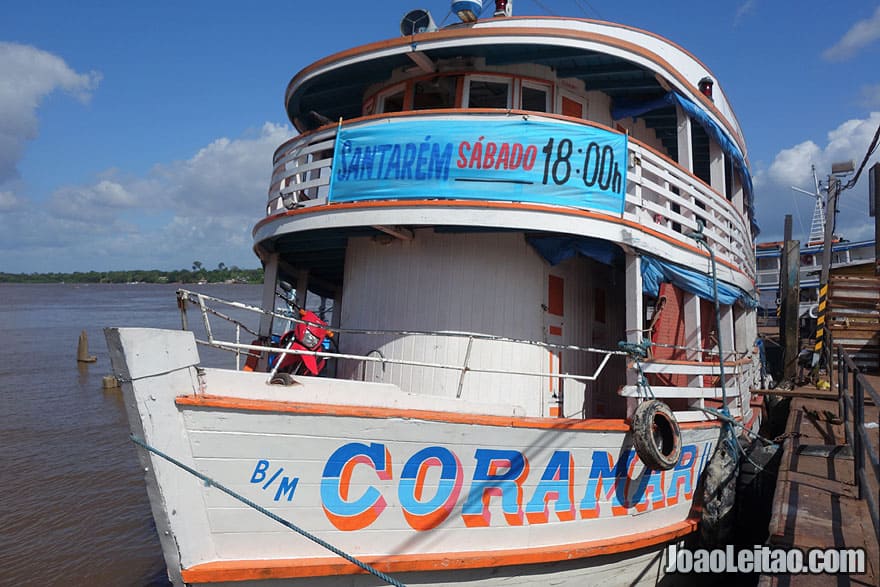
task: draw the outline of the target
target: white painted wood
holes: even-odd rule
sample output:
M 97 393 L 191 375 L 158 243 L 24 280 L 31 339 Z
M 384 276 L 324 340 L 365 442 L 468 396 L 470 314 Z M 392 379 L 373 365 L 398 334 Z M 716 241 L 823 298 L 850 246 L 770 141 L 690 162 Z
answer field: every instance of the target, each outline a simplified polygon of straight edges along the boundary
M 703 375 L 716 375 L 720 374 L 720 370 L 717 364 L 677 364 L 658 362 L 651 362 L 648 361 L 639 363 L 643 372 L 649 373 Z M 729 376 L 733 375 L 740 367 L 731 363 L 725 363 L 725 374 Z
M 691 387 L 679 386 L 675 387 L 665 386 L 657 386 L 651 385 L 651 391 L 657 398 L 692 398 L 719 399 L 722 397 L 721 388 L 709 387 Z M 625 386 L 621 388 L 620 395 L 624 397 L 644 397 L 645 393 L 636 386 Z
M 275 305 L 279 255 L 276 253 L 268 253 L 263 261 L 264 265 L 264 277 L 261 307 L 274 309 Z M 260 317 L 259 335 L 267 340 L 271 336 L 273 325 L 273 315 L 262 314 Z
M 396 241 L 385 244 L 367 238 L 349 239 L 343 297 L 345 301 L 340 324 L 341 328 L 434 331 L 465 331 L 518 339 L 542 340 L 543 261 L 520 234 L 450 234 L 418 229 L 412 241 Z M 467 338 L 414 335 L 362 335 L 347 333 L 340 335 L 340 352 L 363 355 L 372 354 L 401 359 L 463 365 L 468 345 Z M 461 371 L 341 360 L 340 377 L 392 383 L 407 392 L 456 398 Z M 541 378 L 469 372 L 464 376 L 461 398 L 523 406 L 529 415 L 542 415 Z M 469 358 L 469 367 L 518 371 L 544 372 L 546 351 L 535 346 L 491 340 L 474 340 Z
M 176 393 L 196 393 L 200 388 L 194 365 L 199 363 L 192 332 L 159 330 L 139 328 L 126 329 L 108 328 L 105 333 L 114 373 L 120 380 L 130 427 L 133 434 L 151 445 L 192 465 L 188 449 L 188 438 L 181 416 L 174 403 Z M 203 487 L 198 479 L 157 457 L 138 448 L 138 455 L 144 471 L 153 515 L 172 580 L 180 584 L 180 569 L 216 557 L 213 544 L 207 538 L 209 534 L 207 514 L 200 493 Z
M 709 141 L 710 182 L 712 188 L 717 192 L 726 198 L 725 167 L 725 155 L 719 144 L 710 136 Z
M 482 448 L 523 451 L 531 470 L 522 483 L 524 500 L 533 494 L 553 453 L 560 450 L 569 451 L 578 471 L 591 467 L 593 451 L 607 451 L 615 460 L 630 443 L 625 433 L 460 424 L 414 418 L 251 411 L 174 405 L 178 393 L 218 395 L 245 400 L 293 401 L 302 406 L 344 401 L 369 407 L 415 409 L 444 399 L 403 393 L 389 385 L 299 377 L 297 386 L 267 386 L 260 374 L 208 369 L 200 379 L 193 367 L 182 366 L 173 372 L 157 372 L 156 356 L 165 362 L 164 352 L 193 361 L 191 333 L 126 329 L 108 332 L 108 341 L 118 372 L 139 374 L 141 378 L 125 383 L 133 431 L 158 448 L 355 555 L 423 554 L 531 548 L 610 538 L 674 524 L 689 515 L 690 500 L 681 498 L 677 504 L 659 508 L 634 507 L 640 496 L 636 482 L 624 491 L 632 503 L 626 516 L 612 516 L 608 496 L 599 499 L 599 518 L 562 521 L 552 512 L 546 524 L 531 522 L 512 527 L 501 514 L 498 498 L 490 501 L 491 526 L 478 529 L 468 528 L 460 514 L 475 472 L 475 450 Z M 162 543 L 168 560 L 185 567 L 216 560 L 281 559 L 326 556 L 325 551 L 161 460 L 145 456 L 149 492 L 160 532 L 168 532 Z M 396 489 L 403 464 L 424 447 L 442 445 L 457 455 L 462 467 L 463 488 L 452 514 L 440 528 L 428 533 L 415 532 L 406 523 Z M 352 469 L 350 493 L 353 498 L 372 487 L 380 491 L 387 504 L 380 516 L 366 528 L 355 532 L 342 531 L 332 525 L 321 507 L 321 479 L 330 456 L 344 443 L 383 443 L 392 459 L 392 475 L 383 481 L 370 466 L 359 465 Z M 700 469 L 719 432 L 717 428 L 685 431 L 681 442 L 695 446 Z M 587 477 L 575 472 L 575 502 L 583 496 Z M 437 490 L 438 471 L 433 468 L 425 479 L 425 491 Z M 576 568 L 591 568 L 602 559 L 585 559 Z M 642 475 L 640 463 L 629 472 L 635 480 Z M 286 476 L 288 492 L 279 492 L 280 483 Z M 547 577 L 531 572 L 529 576 L 543 583 Z M 298 479 L 295 490 L 288 490 L 293 476 Z M 459 403 L 446 398 L 448 406 Z
M 369 466 L 354 467 L 351 479 L 351 496 L 361 495 L 369 486 L 379 489 L 388 505 L 378 519 L 363 531 L 343 532 L 332 526 L 321 510 L 320 477 L 331 454 L 342 444 L 361 441 L 384 444 L 393 460 L 392 470 L 401 471 L 402 464 L 423 447 L 439 444 L 452 450 L 461 461 L 465 485 L 457 507 L 463 503 L 474 472 L 474 452 L 477 447 L 523 450 L 532 471 L 522 485 L 524 500 L 533 493 L 544 469 L 554 451 L 569 450 L 577 467 L 590 467 L 592 451 L 605 450 L 616 457 L 628 441 L 623 433 L 514 428 L 388 418 L 368 418 L 348 416 L 247 413 L 216 409 L 184 407 L 177 421 L 183 423 L 194 466 L 262 505 L 282 508 L 311 531 L 349 552 L 362 555 L 459 552 L 547 546 L 632 533 L 676 522 L 689 514 L 690 502 L 682 498 L 677 505 L 641 512 L 632 507 L 626 516 L 612 516 L 607 498 L 600 499 L 600 516 L 595 519 L 561 521 L 552 516 L 548 523 L 510 526 L 500 514 L 497 501 L 490 508 L 492 526 L 476 532 L 466 526 L 458 514 L 451 516 L 437 532 L 416 533 L 405 524 L 397 494 L 397 477 L 381 480 Z M 203 539 L 217 544 L 220 558 L 293 558 L 322 555 L 321 549 L 268 524 L 259 515 L 219 494 L 215 489 L 197 483 L 191 487 L 205 501 L 210 531 Z M 682 443 L 697 444 L 699 460 L 717 439 L 718 429 L 686 431 Z M 273 471 L 300 478 L 292 500 L 276 499 L 279 481 L 266 483 Z M 252 482 L 259 461 L 266 461 L 265 477 Z M 585 478 L 576 476 L 575 499 L 582 497 Z M 636 501 L 638 487 L 633 482 L 625 493 Z M 631 474 L 635 480 L 641 476 L 641 465 L 636 465 Z M 186 449 L 184 445 L 167 449 L 172 455 Z M 429 476 L 426 487 L 433 487 Z
M 693 172 L 693 152 L 691 138 L 692 140 L 692 122 L 689 116 L 680 106 L 676 105 L 677 121 L 678 119 L 677 131 L 678 163 L 689 172 Z

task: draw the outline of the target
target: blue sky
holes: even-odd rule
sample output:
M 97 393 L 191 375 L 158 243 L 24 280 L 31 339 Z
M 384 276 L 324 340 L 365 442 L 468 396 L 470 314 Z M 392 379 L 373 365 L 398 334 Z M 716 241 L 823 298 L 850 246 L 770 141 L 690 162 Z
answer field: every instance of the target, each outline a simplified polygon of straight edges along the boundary
M 204 1 L 102 2 L 7 2 L 0 18 L 0 272 L 26 272 L 189 268 L 195 259 L 212 268 L 219 264 L 257 267 L 249 234 L 265 203 L 273 150 L 294 133 L 284 114 L 283 93 L 291 76 L 314 60 L 358 44 L 396 36 L 401 15 L 413 8 L 429 8 L 438 24 L 450 24 L 449 2 L 439 0 L 317 3 Z M 658 33 L 690 50 L 711 69 L 729 96 L 746 136 L 756 187 L 761 240 L 781 239 L 784 214 L 793 213 L 795 238 L 805 238 L 814 204 L 789 188 L 793 185 L 812 190 L 811 163 L 824 179 L 834 161 L 854 159 L 858 166 L 880 121 L 880 3 L 868 1 L 739 0 L 734 2 L 569 0 L 516 0 L 513 13 L 587 17 L 623 23 Z M 838 232 L 851 240 L 873 238 L 873 221 L 867 217 L 867 187 L 864 180 L 841 196 Z

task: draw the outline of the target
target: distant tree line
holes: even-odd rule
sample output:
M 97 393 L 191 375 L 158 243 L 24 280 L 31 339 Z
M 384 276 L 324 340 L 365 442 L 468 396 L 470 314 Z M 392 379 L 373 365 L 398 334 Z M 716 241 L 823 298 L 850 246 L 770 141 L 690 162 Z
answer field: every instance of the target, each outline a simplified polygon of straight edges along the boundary
M 184 269 L 168 271 L 161 271 L 156 269 L 148 270 L 96 271 L 64 273 L 43 273 L 17 274 L 0 272 L 0 283 L 180 283 L 187 284 L 203 282 L 212 283 L 261 283 L 263 279 L 263 269 L 242 269 L 236 266 L 227 267 L 222 261 L 216 269 L 206 269 L 200 261 L 195 261 L 191 269 Z

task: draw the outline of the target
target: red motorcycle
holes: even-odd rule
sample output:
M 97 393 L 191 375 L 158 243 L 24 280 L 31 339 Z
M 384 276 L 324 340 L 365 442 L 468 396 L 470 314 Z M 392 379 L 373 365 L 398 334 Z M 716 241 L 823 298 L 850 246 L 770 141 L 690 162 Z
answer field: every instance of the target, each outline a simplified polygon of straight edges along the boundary
M 277 295 L 287 303 L 288 309 L 283 312 L 291 317 L 298 314 L 301 321 L 297 321 L 293 329 L 280 336 L 272 335 L 269 346 L 276 348 L 315 352 L 329 350 L 333 332 L 327 327 L 327 323 L 311 311 L 297 308 L 293 301 L 292 288 L 288 283 L 281 281 L 279 287 L 286 293 Z M 326 364 L 326 358 L 313 355 L 306 355 L 294 353 L 270 353 L 268 363 L 269 371 L 275 370 L 276 374 L 303 375 L 318 376 Z M 244 371 L 256 371 L 260 357 L 260 352 L 251 350 L 248 354 L 244 367 Z M 253 340 L 252 345 L 266 346 L 267 340 Z M 276 361 L 280 361 L 280 365 L 275 369 Z
M 300 309 L 299 314 L 303 322 L 298 322 L 293 330 L 286 332 L 279 340 L 278 347 L 287 349 L 316 352 L 324 350 L 329 346 L 329 339 L 333 338 L 333 333 L 327 328 L 327 323 L 319 318 L 314 312 Z M 326 358 L 313 355 L 286 353 L 281 355 L 280 362 L 277 369 L 277 373 L 288 373 L 294 375 L 318 375 L 323 369 L 326 363 Z M 270 369 L 273 368 L 277 355 L 271 355 L 270 360 Z

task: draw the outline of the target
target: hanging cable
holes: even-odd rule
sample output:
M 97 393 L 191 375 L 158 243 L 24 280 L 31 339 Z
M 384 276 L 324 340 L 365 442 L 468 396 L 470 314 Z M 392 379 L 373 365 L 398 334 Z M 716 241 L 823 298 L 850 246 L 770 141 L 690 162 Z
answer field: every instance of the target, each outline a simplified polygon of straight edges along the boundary
M 841 191 L 854 187 L 858 181 L 861 174 L 869 159 L 873 154 L 877 148 L 878 142 L 880 139 L 880 125 L 878 125 L 877 129 L 864 157 L 856 173 L 853 178 L 840 188 Z
M 147 443 L 142 439 L 134 435 L 130 435 L 130 440 L 142 448 L 156 455 L 199 479 L 209 487 L 213 487 L 286 527 L 296 532 L 302 536 L 341 557 L 390 585 L 397 587 L 405 587 L 401 582 L 312 534 L 293 523 L 277 515 L 192 468 Z

